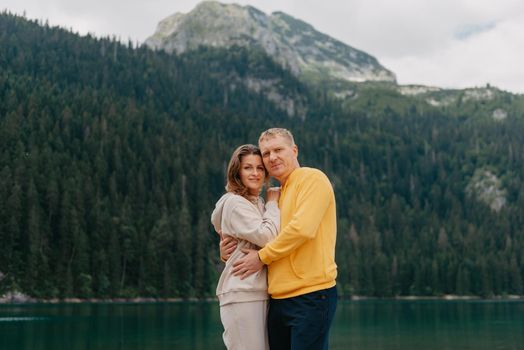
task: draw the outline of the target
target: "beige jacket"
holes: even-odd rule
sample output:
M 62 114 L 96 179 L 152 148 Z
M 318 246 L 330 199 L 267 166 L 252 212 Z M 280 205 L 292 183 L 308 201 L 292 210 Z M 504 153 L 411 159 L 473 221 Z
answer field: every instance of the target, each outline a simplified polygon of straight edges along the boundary
M 211 216 L 211 221 L 216 231 L 220 231 L 225 235 L 229 235 L 239 239 L 237 247 L 228 260 L 221 275 L 217 287 L 216 292 L 221 306 L 231 303 L 264 300 L 268 300 L 267 285 L 267 271 L 266 266 L 260 271 L 242 280 L 232 274 L 233 264 L 245 254 L 240 250 L 244 248 L 258 249 L 276 237 L 280 226 L 280 213 L 277 202 L 271 201 L 265 204 L 262 198 L 258 198 L 257 203 L 253 203 L 241 196 L 231 193 L 226 193 L 219 199 Z

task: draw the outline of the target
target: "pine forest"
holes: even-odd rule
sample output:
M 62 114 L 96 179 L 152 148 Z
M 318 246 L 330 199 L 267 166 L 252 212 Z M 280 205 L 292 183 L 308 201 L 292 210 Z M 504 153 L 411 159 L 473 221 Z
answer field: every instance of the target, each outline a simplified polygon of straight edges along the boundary
M 488 87 L 490 98 L 467 98 L 467 90 L 443 92 L 459 97 L 447 106 L 431 105 L 420 97 L 400 94 L 396 88 L 381 84 L 359 84 L 357 98 L 339 99 L 327 87 L 307 85 L 257 50 L 207 48 L 177 56 L 114 38 L 87 36 L 4 12 L 0 16 L 0 295 L 8 291 L 20 291 L 37 299 L 66 298 L 213 298 L 221 266 L 218 249 L 219 240 L 210 223 L 210 213 L 224 190 L 226 165 L 232 152 L 239 144 L 256 143 L 261 132 L 270 127 L 286 127 L 294 133 L 301 165 L 320 168 L 330 177 L 336 193 L 338 222 L 337 253 L 339 295 L 344 297 L 361 296 L 379 297 L 465 295 L 488 297 L 524 295 L 524 97 Z M 305 113 L 291 114 L 263 93 L 244 88 L 241 82 L 249 77 L 278 80 L 280 89 L 300 103 Z

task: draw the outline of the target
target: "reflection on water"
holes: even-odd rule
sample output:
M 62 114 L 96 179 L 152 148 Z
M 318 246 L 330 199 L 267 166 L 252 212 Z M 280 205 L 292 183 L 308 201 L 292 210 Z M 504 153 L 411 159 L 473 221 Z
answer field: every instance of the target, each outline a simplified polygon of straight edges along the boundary
M 66 349 L 70 350 L 89 349 L 221 349 L 221 326 L 216 306 L 212 303 L 202 303 L 184 303 L 118 304 L 30 305 L 14 308 L 7 306 L 0 306 L 0 318 L 39 319 L 46 317 L 47 322 L 12 322 L 0 324 L 0 349 L 21 349 Z
M 331 348 L 340 349 L 344 348 L 357 349 L 395 350 L 416 349 L 434 350 L 449 349 L 483 349 L 487 350 L 498 349 L 524 349 L 524 302 L 505 301 L 380 301 L 347 302 L 342 304 L 336 319 L 336 326 L 333 330 Z
M 179 303 L 120 304 L 6 305 L 0 305 L 0 350 L 47 349 L 65 349 L 70 350 L 93 349 L 146 349 L 150 350 L 169 349 L 224 349 L 221 338 L 222 329 L 216 302 L 183 302 Z M 508 349 L 524 349 L 524 301 L 385 301 L 369 300 L 364 301 L 339 302 L 331 336 L 330 349 L 419 350 L 473 349 L 477 350 Z
M 0 322 L 15 322 L 32 321 L 45 320 L 48 318 L 42 317 L 0 317 Z

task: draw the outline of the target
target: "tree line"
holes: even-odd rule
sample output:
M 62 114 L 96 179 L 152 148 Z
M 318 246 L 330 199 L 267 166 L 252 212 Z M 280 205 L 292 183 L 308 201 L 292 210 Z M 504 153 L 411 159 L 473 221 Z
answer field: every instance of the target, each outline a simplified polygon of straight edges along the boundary
M 357 98 L 342 103 L 320 90 L 305 85 L 258 51 L 204 49 L 177 57 L 111 38 L 84 36 L 7 13 L 0 14 L 0 267 L 0 292 L 17 289 L 37 298 L 94 297 L 212 297 L 221 266 L 218 256 L 218 237 L 208 221 L 212 208 L 224 189 L 225 169 L 232 150 L 241 143 L 256 143 L 259 133 L 270 126 L 283 126 L 293 131 L 299 147 L 301 165 L 322 168 L 332 180 L 337 200 L 338 222 L 337 255 L 339 292 L 344 296 L 359 295 L 377 296 L 458 294 L 485 296 L 523 294 L 524 262 L 524 190 L 522 183 L 524 168 L 524 105 L 521 97 L 507 94 L 490 101 L 477 100 L 446 108 L 431 107 L 418 99 L 378 88 L 368 90 Z M 306 118 L 291 117 L 265 95 L 241 86 L 247 75 L 278 81 L 285 91 L 307 102 Z M 506 204 L 498 213 L 465 191 L 476 169 L 489 169 L 499 177 L 506 192 Z M 496 106 L 510 111 L 504 122 L 496 122 L 489 114 Z

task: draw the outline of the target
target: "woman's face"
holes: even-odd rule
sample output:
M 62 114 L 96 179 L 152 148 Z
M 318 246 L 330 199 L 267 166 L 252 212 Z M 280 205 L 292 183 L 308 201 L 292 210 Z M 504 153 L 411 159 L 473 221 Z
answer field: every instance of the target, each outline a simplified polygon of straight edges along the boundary
M 242 157 L 240 164 L 240 179 L 243 184 L 247 188 L 250 195 L 259 195 L 261 189 L 264 183 L 265 177 L 265 169 L 262 160 L 262 158 L 258 155 L 249 154 Z

